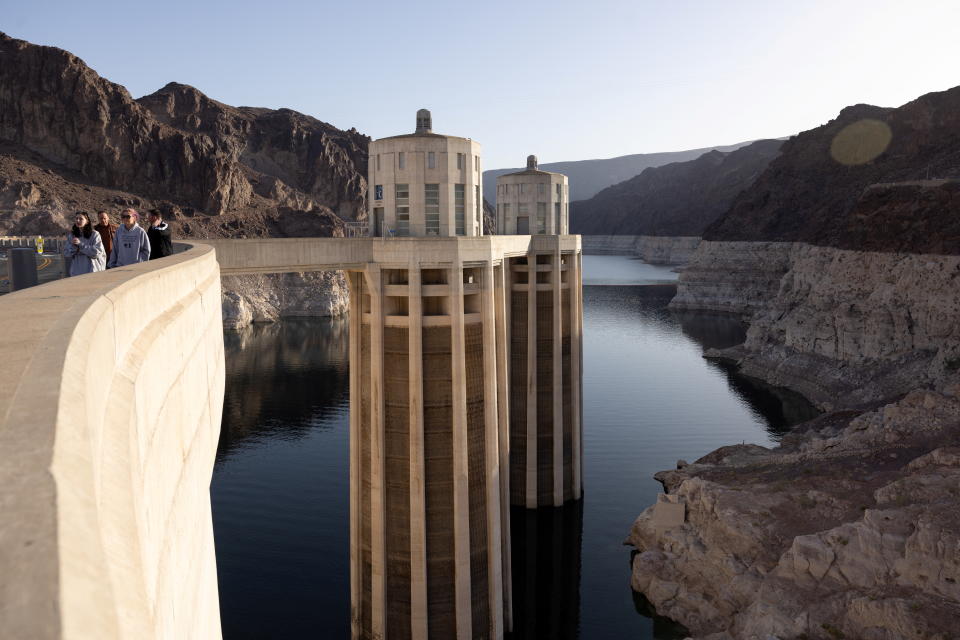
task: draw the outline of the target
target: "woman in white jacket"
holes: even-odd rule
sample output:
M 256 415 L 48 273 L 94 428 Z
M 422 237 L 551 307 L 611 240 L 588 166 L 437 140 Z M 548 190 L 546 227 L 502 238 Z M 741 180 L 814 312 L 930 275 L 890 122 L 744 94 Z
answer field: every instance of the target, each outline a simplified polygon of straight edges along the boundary
M 75 216 L 75 223 L 67 237 L 64 253 L 65 258 L 70 260 L 69 275 L 73 276 L 105 270 L 106 257 L 100 234 L 92 228 L 88 214 L 84 212 L 77 212 Z

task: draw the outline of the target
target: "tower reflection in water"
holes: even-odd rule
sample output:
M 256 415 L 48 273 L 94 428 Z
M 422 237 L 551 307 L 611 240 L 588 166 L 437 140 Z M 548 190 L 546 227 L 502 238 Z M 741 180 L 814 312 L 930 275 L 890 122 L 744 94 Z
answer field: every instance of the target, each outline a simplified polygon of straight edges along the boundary
M 580 637 L 580 607 L 581 551 L 583 527 L 583 498 L 556 508 L 529 509 L 512 507 L 511 515 L 514 631 L 508 637 L 512 640 L 531 640 L 547 638 L 558 640 L 574 640 Z

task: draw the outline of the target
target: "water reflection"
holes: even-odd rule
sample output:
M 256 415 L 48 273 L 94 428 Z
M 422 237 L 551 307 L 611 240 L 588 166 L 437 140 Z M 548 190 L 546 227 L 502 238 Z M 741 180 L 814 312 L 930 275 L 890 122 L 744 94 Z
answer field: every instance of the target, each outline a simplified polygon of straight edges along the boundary
M 581 550 L 583 529 L 583 499 L 558 508 L 542 508 L 534 510 L 517 507 L 511 508 L 511 524 L 514 619 L 514 633 L 508 636 L 513 640 L 537 640 L 543 638 L 553 638 L 559 640 L 575 640 L 580 637 Z
M 724 373 L 731 390 L 749 403 L 751 407 L 766 423 L 766 428 L 772 439 L 777 440 L 795 425 L 813 419 L 821 412 L 800 394 L 785 388 L 769 385 L 761 380 L 739 374 L 733 365 L 725 362 L 708 361 L 708 366 Z
M 720 446 L 744 440 L 770 446 L 784 427 L 807 415 L 784 391 L 770 388 L 701 358 L 703 347 L 729 347 L 743 340 L 744 326 L 734 317 L 670 312 L 667 306 L 676 287 L 590 286 L 584 287 L 584 500 L 558 509 L 511 509 L 514 640 L 635 638 L 669 640 L 685 637 L 680 628 L 655 613 L 646 601 L 630 590 L 630 551 L 621 544 L 636 516 L 655 499 L 660 487 L 651 476 L 680 458 L 693 460 Z M 211 488 L 224 640 L 267 638 L 349 637 L 350 611 L 348 465 L 349 421 L 348 325 L 344 320 L 302 319 L 226 333 L 227 382 L 220 447 Z M 621 258 L 623 269 L 638 269 L 638 262 Z
M 301 438 L 349 397 L 348 357 L 348 322 L 343 319 L 290 319 L 279 323 L 255 324 L 238 331 L 226 331 L 224 337 L 227 356 L 223 423 L 218 457 L 224 456 L 246 438 Z

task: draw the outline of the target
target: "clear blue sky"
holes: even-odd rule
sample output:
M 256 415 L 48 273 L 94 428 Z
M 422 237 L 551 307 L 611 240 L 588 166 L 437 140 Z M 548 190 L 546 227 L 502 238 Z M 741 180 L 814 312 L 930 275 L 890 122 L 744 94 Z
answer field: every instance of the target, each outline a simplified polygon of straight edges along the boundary
M 790 134 L 821 125 L 846 105 L 862 102 L 895 107 L 920 95 L 960 84 L 960 1 L 722 1 L 607 0 L 540 2 L 307 2 L 181 1 L 116 3 L 100 1 L 0 0 L 0 29 L 14 37 L 70 50 L 108 79 L 126 86 L 136 98 L 173 81 L 189 84 L 227 104 L 293 108 L 342 128 L 354 127 L 374 138 L 412 131 L 417 108 L 431 108 L 436 132 L 472 137 L 483 144 L 486 169 L 520 165 L 530 152 L 549 162 L 701 147 Z

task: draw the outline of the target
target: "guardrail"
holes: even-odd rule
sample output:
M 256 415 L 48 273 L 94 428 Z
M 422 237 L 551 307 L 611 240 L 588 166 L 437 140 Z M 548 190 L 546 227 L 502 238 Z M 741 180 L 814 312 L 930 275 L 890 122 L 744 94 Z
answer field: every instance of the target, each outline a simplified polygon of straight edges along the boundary
M 0 249 L 9 248 L 36 248 L 38 236 L 0 236 Z M 64 240 L 64 236 L 40 236 L 42 239 L 44 252 L 53 253 L 58 253 L 62 252 Z

